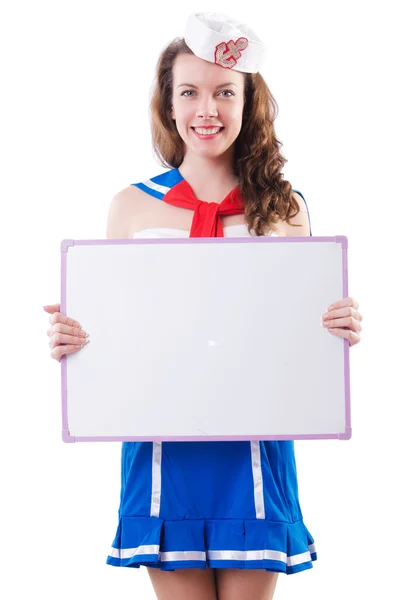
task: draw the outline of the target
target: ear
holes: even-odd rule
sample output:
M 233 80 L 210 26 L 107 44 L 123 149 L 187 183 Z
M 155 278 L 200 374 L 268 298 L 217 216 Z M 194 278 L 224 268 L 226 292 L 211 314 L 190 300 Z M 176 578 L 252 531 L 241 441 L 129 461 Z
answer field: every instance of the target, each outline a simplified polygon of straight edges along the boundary
M 173 105 L 171 108 L 171 117 L 174 121 L 175 119 L 175 113 Z

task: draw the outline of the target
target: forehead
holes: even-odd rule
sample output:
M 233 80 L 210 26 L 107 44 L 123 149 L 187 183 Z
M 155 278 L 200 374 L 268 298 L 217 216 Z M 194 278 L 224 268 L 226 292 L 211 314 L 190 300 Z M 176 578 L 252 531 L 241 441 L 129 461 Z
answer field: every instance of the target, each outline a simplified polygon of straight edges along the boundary
M 178 55 L 174 63 L 173 72 L 174 87 L 184 83 L 193 84 L 197 86 L 214 86 L 230 82 L 239 87 L 243 87 L 244 83 L 244 76 L 242 72 L 227 69 L 215 64 L 213 64 L 194 55 L 185 54 L 183 55 Z

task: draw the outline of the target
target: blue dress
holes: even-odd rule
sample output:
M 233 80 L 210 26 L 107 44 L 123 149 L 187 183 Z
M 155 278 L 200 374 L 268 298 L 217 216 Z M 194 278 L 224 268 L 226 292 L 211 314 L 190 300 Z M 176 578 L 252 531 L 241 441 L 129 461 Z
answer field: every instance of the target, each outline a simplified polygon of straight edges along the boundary
M 293 440 L 274 441 L 123 442 L 121 457 L 121 487 L 118 528 L 106 562 L 110 565 L 137 568 L 141 566 L 154 567 L 170 571 L 183 568 L 226 568 L 259 569 L 290 574 L 311 568 L 317 557 L 313 538 L 304 524 L 298 496 L 297 476 Z M 172 169 L 143 183 L 133 184 L 161 201 L 166 192 L 183 179 L 178 169 Z

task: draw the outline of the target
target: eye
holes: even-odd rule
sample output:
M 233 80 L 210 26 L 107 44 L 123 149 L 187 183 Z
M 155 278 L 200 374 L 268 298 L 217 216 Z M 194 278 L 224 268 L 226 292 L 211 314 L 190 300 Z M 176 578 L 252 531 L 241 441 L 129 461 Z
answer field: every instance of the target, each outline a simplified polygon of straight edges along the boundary
M 235 95 L 233 91 L 229 90 L 223 90 L 218 94 L 223 94 L 225 93 L 230 94 L 233 96 Z M 189 93 L 194 93 L 194 91 L 192 90 L 186 90 L 181 93 L 181 96 L 188 97 L 192 97 L 190 96 L 185 96 L 185 94 Z M 227 96 L 225 97 L 229 97 L 231 96 Z

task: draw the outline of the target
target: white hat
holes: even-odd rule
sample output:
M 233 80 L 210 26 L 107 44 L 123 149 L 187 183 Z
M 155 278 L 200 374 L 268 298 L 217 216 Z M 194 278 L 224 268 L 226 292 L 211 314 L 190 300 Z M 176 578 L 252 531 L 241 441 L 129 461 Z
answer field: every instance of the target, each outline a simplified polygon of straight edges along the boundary
M 207 12 L 205 13 L 194 13 L 189 15 L 185 29 L 184 40 L 193 53 L 198 57 L 223 67 L 243 72 L 252 73 L 258 72 L 264 61 L 267 50 L 263 43 L 249 26 L 233 19 L 224 14 Z

